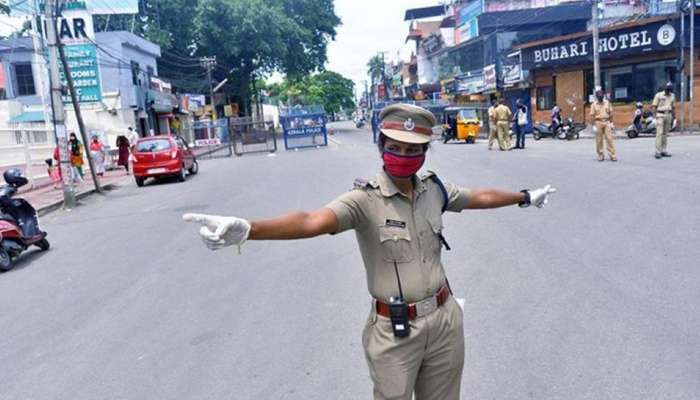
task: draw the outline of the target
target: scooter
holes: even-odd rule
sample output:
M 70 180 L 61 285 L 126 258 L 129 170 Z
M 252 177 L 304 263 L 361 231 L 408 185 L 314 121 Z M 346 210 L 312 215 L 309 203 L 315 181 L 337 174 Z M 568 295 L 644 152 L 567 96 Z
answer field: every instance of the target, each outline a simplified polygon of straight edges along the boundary
M 365 124 L 365 119 L 360 117 L 356 117 L 354 123 L 355 121 L 355 125 L 357 129 L 362 128 Z
M 640 114 L 636 114 L 633 120 L 633 122 L 626 130 L 627 135 L 630 139 L 635 138 L 641 135 L 649 134 L 654 135 L 656 134 L 656 120 L 654 117 L 652 112 L 648 111 L 645 111 Z M 674 118 L 671 129 L 673 131 L 675 131 L 677 127 L 677 120 Z
M 551 137 L 556 138 L 559 133 L 561 132 L 562 126 L 561 124 L 558 124 L 556 131 L 553 128 L 554 124 L 548 124 L 537 122 L 533 125 L 533 137 L 535 140 L 539 140 L 543 137 Z
M 0 271 L 5 272 L 11 270 L 15 259 L 23 252 L 32 246 L 36 246 L 44 252 L 50 248 L 50 242 L 46 239 L 47 233 L 40 230 L 37 212 L 26 200 L 19 198 L 13 198 L 19 188 L 27 184 L 27 180 L 18 169 L 9 169 L 3 175 L 7 185 L 0 188 Z

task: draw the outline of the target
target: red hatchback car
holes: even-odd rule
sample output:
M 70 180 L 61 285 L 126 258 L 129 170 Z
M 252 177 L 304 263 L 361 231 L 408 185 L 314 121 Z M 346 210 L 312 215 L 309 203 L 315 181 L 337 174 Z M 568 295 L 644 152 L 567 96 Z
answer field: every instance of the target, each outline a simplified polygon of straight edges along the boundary
M 134 147 L 132 155 L 133 163 L 133 171 L 136 183 L 139 187 L 143 186 L 146 179 L 150 177 L 156 178 L 167 177 L 177 177 L 178 181 L 184 182 L 188 173 L 194 176 L 198 171 L 198 163 L 192 151 L 183 139 L 178 136 L 160 135 L 139 139 Z

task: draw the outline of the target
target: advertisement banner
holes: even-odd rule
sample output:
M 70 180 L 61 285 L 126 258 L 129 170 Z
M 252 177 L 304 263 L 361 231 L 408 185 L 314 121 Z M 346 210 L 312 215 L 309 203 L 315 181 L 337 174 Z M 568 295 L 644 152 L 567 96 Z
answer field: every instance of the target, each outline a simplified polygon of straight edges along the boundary
M 478 36 L 478 17 L 483 11 L 483 7 L 482 0 L 475 0 L 468 3 L 461 8 L 458 13 L 456 36 L 456 43 L 459 44 L 467 41 Z
M 515 84 L 523 80 L 522 65 L 522 53 L 520 51 L 509 54 L 503 61 L 502 64 L 503 84 L 506 86 L 510 86 Z
M 64 49 L 71 76 L 79 103 L 101 102 L 102 98 L 99 70 L 96 47 L 92 44 L 68 45 Z M 67 81 L 62 64 L 59 64 L 59 71 L 62 84 L 67 87 Z M 72 100 L 69 95 L 64 97 L 64 102 L 68 103 Z
M 63 0 L 63 10 L 86 9 L 93 15 L 104 14 L 139 14 L 138 0 Z M 31 15 L 33 12 L 33 5 L 31 0 L 10 0 L 8 5 L 10 9 L 11 15 Z M 43 12 L 44 0 L 38 0 L 39 9 Z
M 496 65 L 492 64 L 487 66 L 483 68 L 484 80 L 484 85 L 483 90 L 487 91 L 491 90 L 495 90 L 497 87 L 497 82 Z

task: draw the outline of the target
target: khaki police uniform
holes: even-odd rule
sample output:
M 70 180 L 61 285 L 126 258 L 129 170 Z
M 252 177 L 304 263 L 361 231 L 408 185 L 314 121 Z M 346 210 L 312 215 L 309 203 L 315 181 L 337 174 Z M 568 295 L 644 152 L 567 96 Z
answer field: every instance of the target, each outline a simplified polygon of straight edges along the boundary
M 509 129 L 509 125 L 512 117 L 512 113 L 510 109 L 503 104 L 501 104 L 496 107 L 494 111 L 497 124 L 497 132 L 499 145 L 501 150 L 510 150 L 512 146 L 511 143 Z
M 673 93 L 666 95 L 664 91 L 656 93 L 652 103 L 656 108 L 656 153 L 661 154 L 666 153 L 667 145 L 667 138 L 673 123 L 673 112 L 675 104 L 675 94 Z
M 497 123 L 496 119 L 495 110 L 496 106 L 492 106 L 488 108 L 489 129 L 488 144 L 488 150 L 492 149 L 493 142 L 497 139 Z
M 604 160 L 603 141 L 605 141 L 609 157 L 613 160 L 616 160 L 616 153 L 613 139 L 611 123 L 612 109 L 610 103 L 605 99 L 601 102 L 595 100 L 591 105 L 590 115 L 593 119 L 596 130 L 596 150 L 599 160 Z
M 338 233 L 354 228 L 365 267 L 369 292 L 376 299 L 388 303 L 390 298 L 400 296 L 394 262 L 398 268 L 404 299 L 411 304 L 433 296 L 447 282 L 441 258 L 442 208 L 444 204 L 444 195 L 438 184 L 430 179 L 430 173 L 414 178 L 414 190 L 411 197 L 402 193 L 385 172 L 381 172 L 373 180 L 357 183 L 355 189 L 341 196 L 327 206 L 336 214 L 338 222 Z M 400 338 L 394 336 L 390 319 L 378 314 L 373 306 L 363 332 L 362 341 L 374 388 L 375 400 L 392 399 L 411 400 L 414 392 L 416 400 L 458 400 L 464 359 L 463 311 L 450 294 L 446 302 L 426 315 L 419 316 L 410 322 L 410 337 Z M 447 183 L 447 211 L 460 212 L 469 203 L 469 191 Z

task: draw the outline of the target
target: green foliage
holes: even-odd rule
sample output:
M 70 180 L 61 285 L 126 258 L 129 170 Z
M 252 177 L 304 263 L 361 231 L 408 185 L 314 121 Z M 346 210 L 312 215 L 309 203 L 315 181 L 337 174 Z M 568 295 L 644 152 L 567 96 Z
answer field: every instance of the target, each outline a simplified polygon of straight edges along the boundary
M 286 79 L 285 82 L 268 85 L 267 89 L 271 97 L 287 104 L 294 105 L 311 105 L 318 104 L 323 105 L 325 110 L 330 113 L 335 113 L 340 111 L 341 109 L 348 110 L 354 109 L 355 105 L 354 100 L 354 83 L 350 80 L 335 72 L 329 71 L 324 71 L 317 74 L 295 79 Z
M 380 55 L 375 55 L 368 61 L 367 65 L 368 69 L 368 73 L 370 76 L 372 83 L 378 82 L 382 82 L 383 73 L 385 66 L 384 62 Z
M 9 7 L 6 0 L 0 0 L 0 14 L 4 14 L 9 15 L 10 11 Z
M 293 79 L 298 79 L 322 68 L 326 60 L 327 43 L 334 38 L 340 21 L 334 11 L 333 0 L 144 0 L 140 2 L 141 15 L 135 19 L 130 16 L 110 16 L 109 25 L 110 30 L 131 30 L 161 46 L 162 57 L 159 61 L 159 75 L 172 80 L 176 87 L 186 90 L 201 91 L 207 88 L 206 75 L 196 60 L 203 56 L 216 56 L 218 65 L 213 74 L 213 80 L 218 83 L 227 77 L 229 83 L 222 90 L 245 106 L 250 98 L 253 80 L 278 70 Z M 107 24 L 107 17 L 99 17 L 96 21 L 96 29 L 103 31 Z

